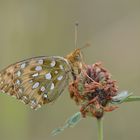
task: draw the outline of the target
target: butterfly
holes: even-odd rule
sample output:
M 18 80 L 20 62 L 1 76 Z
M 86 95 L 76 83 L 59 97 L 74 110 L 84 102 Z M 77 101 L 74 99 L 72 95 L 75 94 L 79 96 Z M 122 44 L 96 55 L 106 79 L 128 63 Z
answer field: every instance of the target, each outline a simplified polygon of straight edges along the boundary
M 82 54 L 80 49 L 76 49 L 65 57 L 55 56 L 43 56 L 31 58 L 15 63 L 0 71 L 0 92 L 16 97 L 17 99 L 22 101 L 26 104 L 28 104 L 31 108 L 36 109 L 40 107 L 45 104 L 55 101 L 61 94 L 70 81 L 71 78 L 73 80 L 77 77 L 75 76 L 81 73 L 83 63 Z

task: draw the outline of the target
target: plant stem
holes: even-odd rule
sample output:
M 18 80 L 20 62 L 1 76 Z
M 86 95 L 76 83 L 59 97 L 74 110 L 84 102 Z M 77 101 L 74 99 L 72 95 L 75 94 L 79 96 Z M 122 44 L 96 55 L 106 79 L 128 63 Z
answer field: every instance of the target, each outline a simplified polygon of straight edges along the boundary
M 125 102 L 129 102 L 136 101 L 140 101 L 140 96 L 132 96 L 128 97 L 128 98 L 123 101 Z
M 103 140 L 103 118 L 99 118 L 101 119 L 97 119 L 98 123 L 98 140 Z

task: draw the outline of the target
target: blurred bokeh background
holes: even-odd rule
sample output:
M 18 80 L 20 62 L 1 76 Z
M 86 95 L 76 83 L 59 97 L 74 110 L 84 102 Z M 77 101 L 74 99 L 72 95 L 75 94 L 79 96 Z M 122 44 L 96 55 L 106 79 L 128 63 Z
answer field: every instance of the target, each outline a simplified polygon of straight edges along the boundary
M 64 56 L 75 49 L 74 44 L 74 25 L 75 21 L 79 22 L 78 44 L 79 48 L 89 41 L 91 43 L 91 47 L 83 50 L 85 58 L 87 63 L 91 64 L 101 60 L 103 64 L 112 74 L 112 78 L 118 81 L 119 90 L 126 90 L 140 96 L 140 0 L 39 0 L 0 0 L 0 67 L 1 69 L 14 62 L 34 56 L 45 55 L 55 55 Z M 63 94 L 55 104 L 42 107 L 42 108 L 37 111 L 33 111 L 27 106 L 11 97 L 4 95 L 0 95 L 0 139 L 5 140 L 72 140 L 70 139 L 77 140 L 97 140 L 97 126 L 95 118 L 88 118 L 82 121 L 76 126 L 55 137 L 51 137 L 50 133 L 55 128 L 63 124 L 67 118 L 77 112 L 78 108 L 70 98 L 67 89 Z M 107 113 L 104 118 L 104 130 L 105 140 L 132 140 L 132 139 L 136 140 L 140 139 L 140 103 L 136 102 L 121 105 L 119 109 L 111 113 Z

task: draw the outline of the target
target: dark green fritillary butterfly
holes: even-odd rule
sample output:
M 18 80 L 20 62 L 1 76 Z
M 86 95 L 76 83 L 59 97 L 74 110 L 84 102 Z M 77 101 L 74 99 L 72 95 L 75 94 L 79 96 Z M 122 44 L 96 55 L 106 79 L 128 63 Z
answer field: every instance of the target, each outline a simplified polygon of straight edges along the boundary
M 70 78 L 75 78 L 76 74 L 80 74 L 82 67 L 82 57 L 80 49 L 76 49 L 76 50 L 65 57 L 55 56 L 49 56 L 51 57 L 44 56 L 32 58 L 18 62 L 9 66 L 1 71 L 0 74 L 0 91 L 4 93 L 6 93 L 17 98 L 18 99 L 31 106 L 31 108 L 36 109 L 44 104 L 46 104 L 55 101 L 60 95 L 68 84 Z

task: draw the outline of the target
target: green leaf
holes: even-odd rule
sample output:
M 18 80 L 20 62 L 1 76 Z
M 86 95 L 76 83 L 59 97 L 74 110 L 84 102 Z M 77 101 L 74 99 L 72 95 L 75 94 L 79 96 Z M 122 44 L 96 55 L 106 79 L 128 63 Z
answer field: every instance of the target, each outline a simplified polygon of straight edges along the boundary
M 111 103 L 114 104 L 120 104 L 125 102 L 129 102 L 140 101 L 140 96 L 133 96 L 131 92 L 129 95 L 127 91 L 122 91 L 124 92 L 120 92 L 117 96 L 112 97 Z
M 76 113 L 72 116 L 65 122 L 64 126 L 54 129 L 51 134 L 54 136 L 62 132 L 63 131 L 65 131 L 63 130 L 70 127 L 74 127 L 78 122 L 79 124 L 79 122 L 82 118 L 81 114 L 82 113 L 78 112 Z
M 119 93 L 115 96 L 113 97 L 112 98 L 111 103 L 114 104 L 119 104 L 123 102 L 129 97 L 133 94 L 132 93 L 130 94 L 129 95 L 127 91 L 123 91 Z

